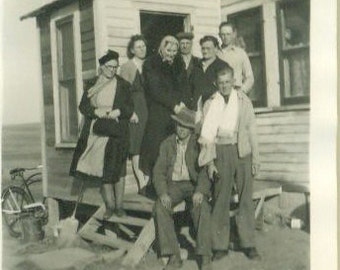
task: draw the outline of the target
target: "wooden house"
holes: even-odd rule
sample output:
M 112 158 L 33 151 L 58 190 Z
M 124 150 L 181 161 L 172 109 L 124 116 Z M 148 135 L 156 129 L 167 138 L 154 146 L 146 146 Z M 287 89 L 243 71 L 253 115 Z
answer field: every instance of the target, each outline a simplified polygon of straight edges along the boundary
M 161 38 L 166 34 L 175 34 L 180 31 L 193 31 L 195 35 L 193 51 L 195 55 L 200 56 L 199 39 L 206 34 L 218 35 L 218 24 L 223 20 L 231 20 L 236 24 L 240 42 L 244 44 L 251 61 L 255 77 L 255 84 L 250 96 L 256 108 L 261 157 L 261 169 L 258 179 L 268 181 L 275 181 L 292 186 L 308 186 L 309 180 L 309 83 L 309 0 L 172 0 L 54 0 L 21 18 L 35 17 L 40 35 L 40 46 L 43 104 L 43 141 L 44 191 L 46 196 L 65 199 L 74 199 L 69 195 L 70 179 L 68 172 L 78 133 L 78 127 L 82 117 L 77 110 L 85 82 L 95 76 L 98 66 L 97 59 L 108 49 L 114 49 L 121 54 L 121 63 L 126 61 L 126 47 L 130 36 L 137 33 L 144 34 L 150 46 L 150 51 L 154 51 Z M 85 194 L 84 201 L 93 204 L 99 204 L 101 200 L 97 191 L 90 191 Z M 130 168 L 127 190 L 137 190 Z

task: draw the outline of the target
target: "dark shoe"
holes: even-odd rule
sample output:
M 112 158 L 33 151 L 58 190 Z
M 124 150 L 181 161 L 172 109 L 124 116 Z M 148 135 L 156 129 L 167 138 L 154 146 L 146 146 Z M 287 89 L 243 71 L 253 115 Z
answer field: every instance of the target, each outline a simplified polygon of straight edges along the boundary
M 114 209 L 114 214 L 119 217 L 123 217 L 127 215 L 124 209 L 122 208 L 118 208 Z
M 249 258 L 247 259 L 254 260 L 260 260 L 261 258 L 261 257 L 257 251 L 258 250 L 254 247 L 249 247 L 251 248 L 244 248 L 243 250 L 244 254 Z
M 183 264 L 183 262 L 180 256 L 181 255 L 171 255 L 169 260 L 168 263 L 164 269 L 166 270 L 170 270 L 177 269 L 181 268 Z
M 220 250 L 216 251 L 213 257 L 213 261 L 217 261 L 222 259 L 222 258 L 227 256 L 229 252 L 228 250 Z
M 111 218 L 111 217 L 114 213 L 114 209 L 110 208 L 106 208 L 106 210 L 103 215 L 103 220 L 107 220 Z
M 201 265 L 200 270 L 212 270 L 212 266 L 211 257 L 209 256 L 201 256 Z

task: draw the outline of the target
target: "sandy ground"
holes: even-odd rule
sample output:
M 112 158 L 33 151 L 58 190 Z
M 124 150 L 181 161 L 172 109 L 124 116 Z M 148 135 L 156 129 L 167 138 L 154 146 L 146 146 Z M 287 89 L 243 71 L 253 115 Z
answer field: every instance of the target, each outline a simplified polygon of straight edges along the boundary
M 254 270 L 295 270 L 310 269 L 310 259 L 309 255 L 310 241 L 310 235 L 306 232 L 301 230 L 291 229 L 286 226 L 280 225 L 275 222 L 272 224 L 265 223 L 262 231 L 256 231 L 256 240 L 258 249 L 263 259 L 258 262 L 249 261 L 242 253 L 231 251 L 227 257 L 220 261 L 213 264 L 213 269 Z M 27 167 L 34 166 L 41 163 L 40 148 L 40 129 L 39 125 L 27 125 L 7 128 L 3 129 L 2 171 L 2 187 L 6 186 L 9 182 L 8 169 L 19 166 Z M 49 249 L 54 247 L 53 241 L 46 240 L 33 246 L 35 247 L 27 249 L 20 241 L 9 236 L 6 228 L 3 228 L 2 240 L 3 248 L 2 256 L 3 262 L 2 269 L 7 270 L 39 270 L 31 265 L 24 262 L 30 254 L 36 252 L 45 252 Z M 161 260 L 157 258 L 155 251 L 151 249 L 136 269 L 140 270 L 155 269 L 161 269 L 164 267 Z M 128 268 L 121 266 L 119 260 L 113 263 L 99 262 L 90 264 L 85 267 L 86 270 L 128 270 Z M 98 254 L 102 254 L 111 250 L 111 248 L 90 244 L 82 246 L 86 249 Z M 185 270 L 198 269 L 196 262 L 189 252 L 189 259 L 185 260 L 183 268 Z

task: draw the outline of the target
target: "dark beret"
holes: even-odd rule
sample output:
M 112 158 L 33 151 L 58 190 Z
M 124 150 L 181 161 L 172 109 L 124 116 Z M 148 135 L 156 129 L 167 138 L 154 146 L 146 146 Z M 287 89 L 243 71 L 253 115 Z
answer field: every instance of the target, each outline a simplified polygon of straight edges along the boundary
M 194 38 L 194 34 L 191 32 L 181 32 L 176 35 L 176 36 L 179 41 L 183 39 L 193 40 L 192 39 Z
M 107 62 L 111 60 L 118 60 L 119 56 L 118 52 L 112 50 L 108 50 L 107 53 L 98 60 L 100 65 L 104 65 Z

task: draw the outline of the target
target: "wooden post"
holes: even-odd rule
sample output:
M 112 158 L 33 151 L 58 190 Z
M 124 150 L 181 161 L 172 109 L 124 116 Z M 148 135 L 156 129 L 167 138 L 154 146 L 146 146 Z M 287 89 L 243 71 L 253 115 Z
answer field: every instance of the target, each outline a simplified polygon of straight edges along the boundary
M 148 250 L 155 238 L 155 229 L 154 220 L 155 219 L 151 218 L 142 230 L 137 240 L 126 256 L 124 258 L 121 264 L 125 266 L 129 266 L 133 267 L 137 265 Z

